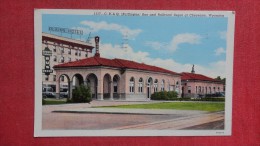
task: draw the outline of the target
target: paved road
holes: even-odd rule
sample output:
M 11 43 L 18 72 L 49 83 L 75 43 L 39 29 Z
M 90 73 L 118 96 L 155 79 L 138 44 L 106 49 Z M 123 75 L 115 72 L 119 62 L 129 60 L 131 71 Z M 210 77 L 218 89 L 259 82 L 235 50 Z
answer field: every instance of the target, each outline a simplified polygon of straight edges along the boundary
M 53 105 L 43 106 L 43 110 L 42 125 L 43 129 L 82 129 L 93 130 L 116 129 L 120 130 L 127 129 L 184 129 L 189 127 L 192 129 L 200 129 L 202 128 L 197 126 L 209 123 L 206 127 L 210 129 L 216 128 L 210 125 L 211 121 L 212 122 L 220 121 L 224 119 L 224 112 L 214 113 L 208 113 L 196 111 L 187 111 L 171 110 L 165 113 L 167 114 L 160 114 L 161 110 L 146 110 L 138 111 L 132 110 L 136 113 L 123 114 L 126 112 L 121 109 L 117 110 L 122 112 L 114 113 L 115 111 L 107 109 L 91 108 L 92 107 L 110 105 L 139 104 L 150 103 L 152 102 L 134 102 L 102 101 L 94 101 L 90 104 L 79 104 Z M 52 111 L 63 111 L 63 113 L 55 112 Z

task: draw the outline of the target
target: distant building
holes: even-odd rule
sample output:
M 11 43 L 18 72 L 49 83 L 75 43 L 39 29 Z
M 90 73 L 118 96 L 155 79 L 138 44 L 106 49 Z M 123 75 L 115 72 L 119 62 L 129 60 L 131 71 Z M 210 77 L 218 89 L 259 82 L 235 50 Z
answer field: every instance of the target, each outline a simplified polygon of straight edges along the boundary
M 174 91 L 181 92 L 181 77 L 178 73 L 158 67 L 132 61 L 121 59 L 109 59 L 100 57 L 99 50 L 99 37 L 95 37 L 96 47 L 96 51 L 95 56 L 88 58 L 76 61 L 66 63 L 53 66 L 56 72 L 57 78 L 65 75 L 68 81 L 69 93 L 71 98 L 73 88 L 74 88 L 72 84 L 75 79 L 76 83 L 76 86 L 80 84 L 85 84 L 90 86 L 92 94 L 92 98 L 100 100 L 107 99 L 114 100 L 118 99 L 125 100 L 149 100 L 152 93 L 160 91 Z M 56 91 L 58 97 L 59 95 L 59 89 L 60 83 L 58 79 L 56 82 Z
M 207 95 L 209 96 L 214 94 L 224 92 L 225 90 L 225 83 L 219 80 L 214 79 L 200 74 L 195 74 L 194 65 L 193 65 L 191 73 L 189 73 L 185 72 L 181 73 L 182 93 L 182 97 L 203 97 Z
M 58 78 L 57 77 L 55 70 L 53 70 L 53 66 L 56 65 L 74 61 L 80 60 L 88 57 L 91 56 L 92 49 L 95 48 L 90 44 L 85 42 L 64 37 L 46 33 L 42 33 L 42 50 L 48 48 L 52 53 L 49 60 L 50 68 L 53 72 L 48 75 L 44 75 L 46 74 L 42 73 L 43 87 L 47 87 L 49 88 L 51 87 L 55 92 L 56 86 L 56 82 Z M 64 76 L 61 76 L 60 79 L 61 87 L 67 88 L 68 82 Z M 42 58 L 42 66 L 43 68 L 45 64 L 45 60 L 43 56 Z

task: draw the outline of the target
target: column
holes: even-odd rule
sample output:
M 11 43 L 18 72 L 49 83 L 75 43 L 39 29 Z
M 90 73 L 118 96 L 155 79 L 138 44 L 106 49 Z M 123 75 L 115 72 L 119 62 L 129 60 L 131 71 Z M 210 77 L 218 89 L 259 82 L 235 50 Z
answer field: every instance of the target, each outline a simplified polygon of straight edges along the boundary
M 113 83 L 114 82 L 110 81 L 110 100 L 113 100 Z
M 69 89 L 70 91 L 69 92 L 70 96 L 69 94 L 69 99 L 73 98 L 72 97 L 72 93 L 73 89 L 72 91 L 73 81 L 70 81 L 69 84 Z
M 97 99 L 99 100 L 103 100 L 103 80 L 101 79 L 98 80 L 97 94 Z
M 56 79 L 56 96 L 55 94 L 56 99 L 59 99 L 60 97 L 59 93 L 60 95 L 60 82 L 59 77 L 57 81 Z

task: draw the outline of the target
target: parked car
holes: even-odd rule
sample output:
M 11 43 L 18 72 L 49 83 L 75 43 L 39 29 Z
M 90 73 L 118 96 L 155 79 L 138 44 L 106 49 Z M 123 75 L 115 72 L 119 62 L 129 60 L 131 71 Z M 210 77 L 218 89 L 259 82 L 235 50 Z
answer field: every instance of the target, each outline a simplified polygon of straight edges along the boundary
M 42 92 L 42 96 L 43 98 L 50 97 L 55 97 L 56 94 L 53 88 L 51 87 L 43 87 Z
M 68 88 L 60 88 L 60 97 L 64 98 L 68 97 Z

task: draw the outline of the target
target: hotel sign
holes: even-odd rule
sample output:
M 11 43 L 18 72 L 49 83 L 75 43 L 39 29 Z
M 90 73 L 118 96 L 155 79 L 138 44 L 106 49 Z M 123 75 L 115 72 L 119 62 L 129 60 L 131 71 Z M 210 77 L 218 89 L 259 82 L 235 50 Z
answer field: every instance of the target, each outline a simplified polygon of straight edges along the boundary
M 49 31 L 51 32 L 52 31 L 64 33 L 73 34 L 79 35 L 83 35 L 83 30 L 71 29 L 67 28 L 53 27 L 49 27 Z
M 52 54 L 52 52 L 47 46 L 42 52 L 43 57 L 44 55 L 45 65 L 43 70 L 42 68 L 42 72 L 46 75 L 51 75 L 49 74 L 54 72 L 53 71 L 50 67 L 50 58 Z

